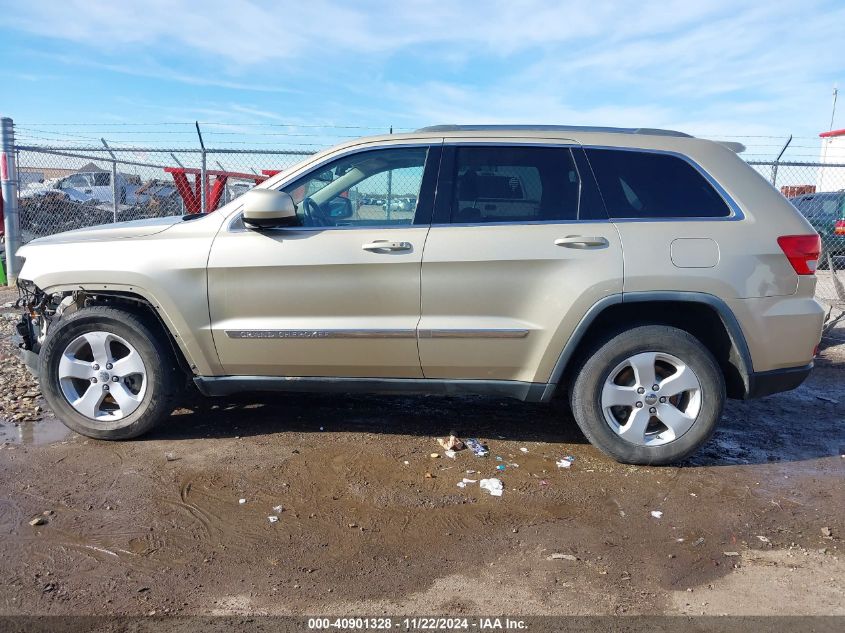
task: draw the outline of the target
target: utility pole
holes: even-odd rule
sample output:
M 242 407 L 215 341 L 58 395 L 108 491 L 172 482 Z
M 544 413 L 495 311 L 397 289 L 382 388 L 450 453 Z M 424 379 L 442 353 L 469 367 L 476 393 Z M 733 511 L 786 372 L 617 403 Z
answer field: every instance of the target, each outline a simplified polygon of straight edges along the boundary
M 838 92 L 838 87 L 834 84 L 833 93 L 832 106 L 832 110 L 829 128 L 829 131 L 833 129 L 836 108 Z

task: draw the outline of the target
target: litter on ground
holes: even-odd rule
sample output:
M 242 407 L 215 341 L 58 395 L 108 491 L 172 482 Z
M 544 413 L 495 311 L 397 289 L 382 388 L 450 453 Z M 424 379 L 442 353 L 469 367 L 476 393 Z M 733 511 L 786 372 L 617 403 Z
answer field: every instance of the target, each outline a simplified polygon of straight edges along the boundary
M 475 483 L 479 480 L 464 478 L 462 481 L 457 483 L 457 486 L 461 488 L 465 488 L 469 483 Z
M 558 553 L 554 553 L 548 556 L 548 560 L 561 560 L 576 561 L 579 559 L 575 556 L 570 554 Z
M 273 511 L 278 514 L 281 514 L 283 511 L 284 510 L 282 505 L 277 505 L 272 508 Z
M 659 519 L 663 516 L 663 513 L 664 512 L 655 510 L 650 513 L 652 517 Z
M 440 458 L 440 454 L 435 452 L 434 452 L 430 454 L 430 457 L 434 459 Z
M 519 450 L 523 453 L 528 453 L 528 449 L 525 447 L 521 447 Z
M 444 454 L 448 457 L 454 459 L 455 459 L 457 454 L 455 450 L 449 449 L 450 450 L 446 450 Z
M 567 456 L 557 460 L 556 464 L 558 468 L 562 468 L 569 469 L 574 461 L 576 459 L 572 456 Z
M 246 499 L 244 498 L 240 498 L 242 499 L 239 499 L 238 503 L 241 504 L 241 505 L 246 503 Z
M 271 524 L 274 523 L 278 522 L 279 518 L 278 516 L 272 515 L 267 517 L 269 518 L 268 519 Z
M 486 446 L 481 443 L 478 439 L 474 438 L 468 438 L 465 442 L 466 446 L 478 457 L 483 457 L 488 455 L 489 451 Z
M 438 438 L 437 442 L 442 447 L 448 451 L 459 451 L 464 449 L 465 445 L 463 441 L 453 434 L 452 434 L 445 438 Z
M 504 471 L 506 469 L 506 465 L 504 464 L 501 464 L 497 465 L 496 469 L 500 471 Z
M 503 492 L 503 485 L 500 479 L 494 478 L 489 478 L 487 479 L 482 479 L 480 482 L 480 488 L 488 490 L 491 496 L 502 496 Z

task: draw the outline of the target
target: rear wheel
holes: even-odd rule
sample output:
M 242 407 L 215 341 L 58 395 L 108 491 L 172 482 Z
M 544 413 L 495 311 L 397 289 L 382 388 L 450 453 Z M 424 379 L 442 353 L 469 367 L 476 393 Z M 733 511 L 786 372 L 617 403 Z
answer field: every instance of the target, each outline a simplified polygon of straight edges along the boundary
M 180 384 L 177 363 L 167 342 L 159 332 L 159 328 L 134 314 L 113 308 L 97 306 L 83 309 L 58 322 L 50 332 L 40 352 L 40 382 L 45 398 L 58 417 L 70 428 L 86 436 L 101 439 L 128 439 L 143 434 L 172 412 L 174 398 Z
M 627 463 L 660 465 L 675 462 L 689 455 L 710 438 L 720 418 L 725 399 L 724 377 L 714 358 L 700 341 L 687 332 L 673 327 L 652 325 L 636 327 L 599 342 L 581 365 L 573 386 L 570 400 L 574 417 L 587 438 L 602 451 L 619 461 Z

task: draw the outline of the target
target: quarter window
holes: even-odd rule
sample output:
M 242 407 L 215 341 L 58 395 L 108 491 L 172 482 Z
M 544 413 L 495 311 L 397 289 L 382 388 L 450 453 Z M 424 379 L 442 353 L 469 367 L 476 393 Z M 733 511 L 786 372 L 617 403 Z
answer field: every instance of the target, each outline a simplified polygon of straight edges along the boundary
M 676 156 L 666 154 L 624 150 L 596 149 L 587 149 L 586 153 L 594 172 L 610 218 L 697 218 L 724 217 L 730 215 L 730 209 L 724 200 L 702 174 L 686 161 Z
M 578 218 L 579 201 L 581 188 L 579 173 L 569 148 L 539 147 L 470 147 L 458 147 L 456 153 L 451 215 L 451 223 L 488 223 L 574 220 Z

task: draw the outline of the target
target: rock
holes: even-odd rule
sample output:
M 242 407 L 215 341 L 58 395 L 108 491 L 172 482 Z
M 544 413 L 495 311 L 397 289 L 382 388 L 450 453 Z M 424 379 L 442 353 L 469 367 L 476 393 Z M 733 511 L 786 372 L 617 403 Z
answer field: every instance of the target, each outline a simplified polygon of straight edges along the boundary
M 38 526 L 47 524 L 49 522 L 47 518 L 43 515 L 30 519 L 29 524 L 31 526 Z
M 821 533 L 823 537 L 828 538 L 832 538 L 833 535 L 830 527 L 822 527 L 821 529 Z
M 723 552 L 723 555 L 727 557 L 736 557 L 740 556 L 740 552 L 730 551 L 725 551 L 727 552 Z

